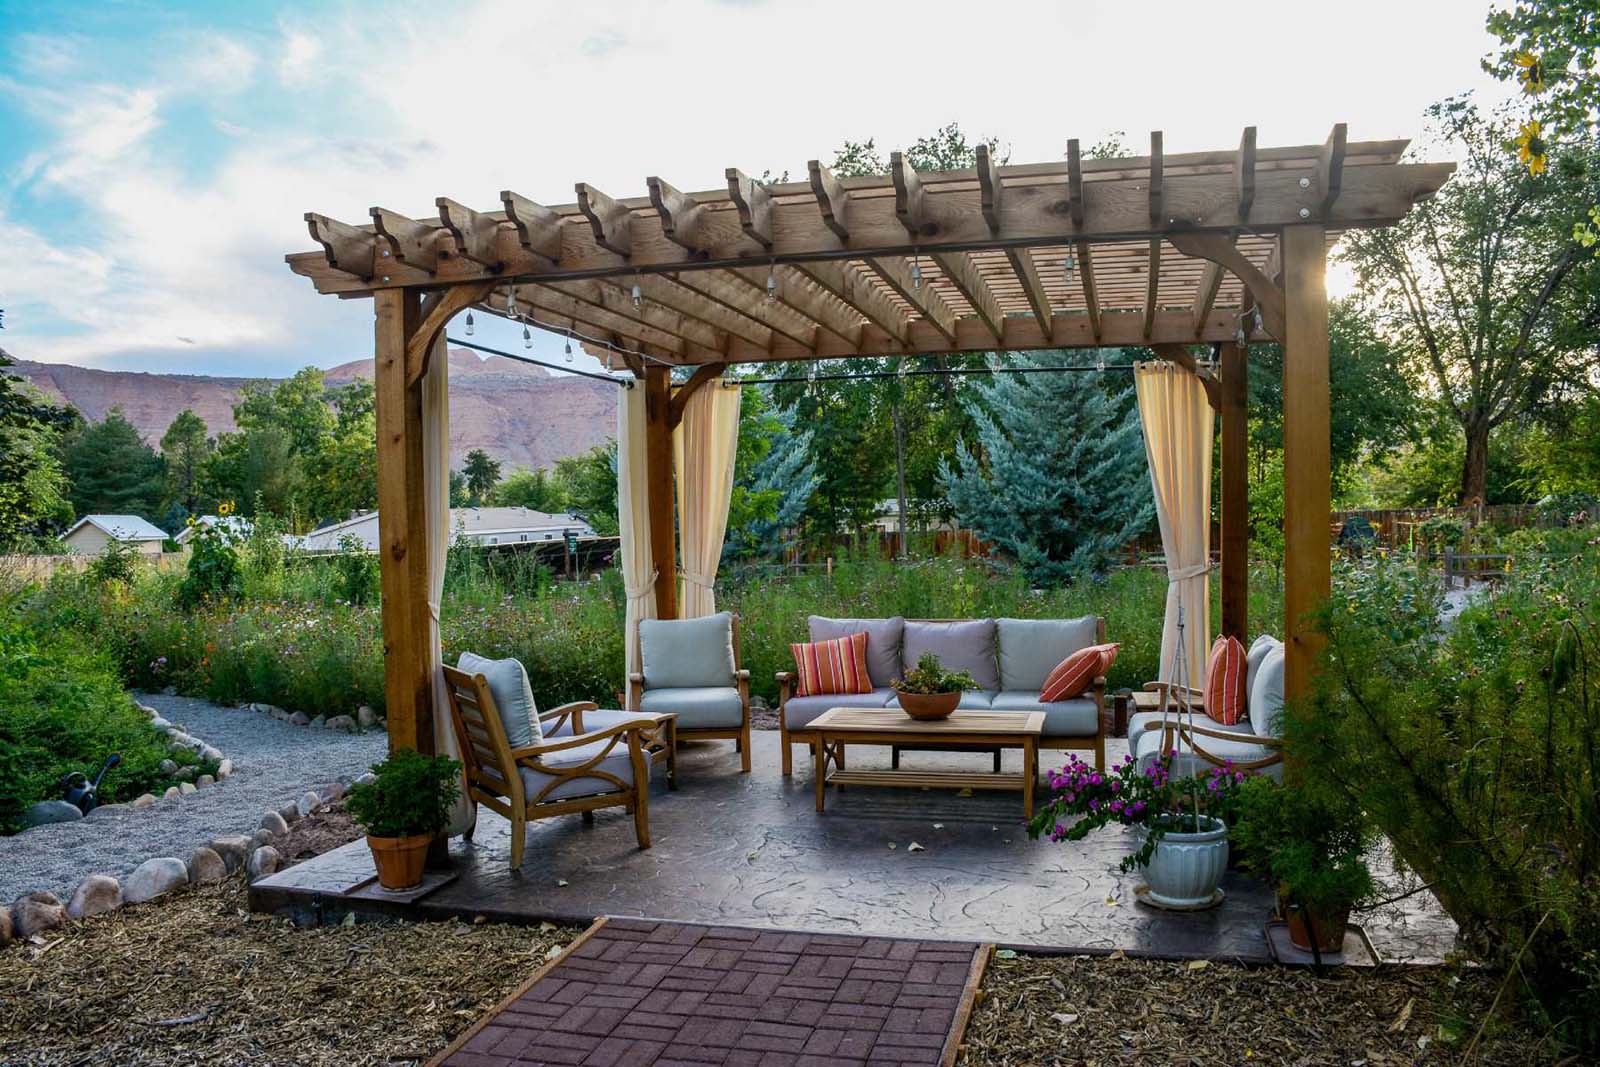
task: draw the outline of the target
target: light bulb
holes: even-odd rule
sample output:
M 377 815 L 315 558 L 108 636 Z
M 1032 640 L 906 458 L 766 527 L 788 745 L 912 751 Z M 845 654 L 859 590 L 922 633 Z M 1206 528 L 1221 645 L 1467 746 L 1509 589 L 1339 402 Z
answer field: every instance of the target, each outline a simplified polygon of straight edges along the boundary
M 466 335 L 472 336 L 475 331 L 474 314 L 470 311 L 466 315 L 465 330 Z
M 1258 331 L 1264 330 L 1263 321 L 1259 305 L 1253 309 L 1253 330 Z
M 898 363 L 896 373 L 899 379 L 904 380 L 907 376 L 909 372 L 908 362 L 902 358 Z
M 566 340 L 564 350 L 565 360 L 569 363 L 573 361 L 573 351 L 571 343 L 570 333 Z
M 1242 317 L 1237 326 L 1234 340 L 1237 345 L 1243 346 L 1247 343 L 1248 337 L 1243 322 Z
M 511 317 L 517 317 L 519 313 L 517 305 L 516 285 L 510 286 L 507 304 L 507 314 Z
M 912 270 L 912 281 L 913 289 L 920 290 L 922 281 L 922 274 L 920 266 L 920 255 L 914 258 Z
M 642 306 L 642 289 L 640 283 L 636 280 L 631 289 L 631 296 L 634 309 L 639 310 Z
M 809 383 L 813 383 L 816 381 L 817 373 L 817 367 L 814 361 L 807 365 L 807 379 Z
M 530 349 L 533 347 L 531 331 L 526 324 L 523 331 L 524 349 Z
M 778 285 L 775 273 L 775 268 L 769 266 L 769 273 L 766 282 L 766 299 L 769 303 L 775 301 L 777 293 Z
M 1076 266 L 1075 256 L 1069 252 L 1064 259 L 1064 274 L 1069 276 L 1074 273 Z
M 1097 372 L 1103 373 L 1106 368 L 1106 362 L 1103 354 L 1103 350 L 1097 350 L 1097 357 L 1096 368 Z

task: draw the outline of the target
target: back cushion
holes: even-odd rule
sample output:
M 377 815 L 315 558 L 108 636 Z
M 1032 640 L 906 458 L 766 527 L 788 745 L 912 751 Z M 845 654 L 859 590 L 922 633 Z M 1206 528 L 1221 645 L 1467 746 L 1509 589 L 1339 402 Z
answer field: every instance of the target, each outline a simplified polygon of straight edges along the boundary
M 1246 667 L 1245 690 L 1248 698 L 1253 699 L 1254 687 L 1257 674 L 1263 662 L 1274 649 L 1282 650 L 1282 644 L 1270 634 L 1262 634 L 1251 644 L 1246 657 Z
M 923 654 L 931 652 L 938 656 L 943 667 L 952 671 L 967 670 L 973 675 L 978 689 L 996 691 L 1000 689 L 996 657 L 996 621 L 991 619 L 950 622 L 925 622 L 910 620 L 905 621 L 903 660 L 906 669 L 914 668 Z
M 870 636 L 863 631 L 853 634 L 825 641 L 791 644 L 791 651 L 795 659 L 798 678 L 798 696 L 833 694 L 869 694 L 873 688 L 866 666 L 866 652 Z
M 1039 698 L 1042 703 L 1051 703 L 1081 696 L 1091 685 L 1097 677 L 1103 676 L 1115 659 L 1120 646 L 1113 643 L 1093 646 L 1070 653 L 1047 677 L 1041 689 Z
M 543 738 L 536 705 L 526 671 L 520 661 L 513 658 L 492 660 L 470 653 L 462 653 L 457 664 L 458 669 L 469 674 L 482 674 L 485 678 L 509 744 L 513 749 L 539 743 Z
M 1208 658 L 1204 695 L 1206 716 L 1223 725 L 1235 725 L 1245 716 L 1245 687 L 1246 653 L 1241 643 L 1233 636 L 1221 636 L 1214 642 Z
M 1253 734 L 1282 738 L 1282 714 L 1284 702 L 1284 675 L 1285 653 L 1281 645 L 1265 656 L 1256 673 L 1253 687 L 1250 693 L 1249 718 Z
M 837 619 L 812 615 L 808 619 L 810 639 L 814 642 L 830 640 L 860 632 L 868 634 L 866 654 L 869 676 L 874 687 L 888 687 L 901 672 L 900 652 L 906 620 L 902 617 L 878 619 Z
M 646 688 L 729 687 L 735 685 L 735 671 L 732 644 L 732 616 L 728 611 L 692 620 L 643 620 L 640 624 L 641 662 Z
M 1098 619 L 1093 615 L 1069 620 L 997 619 L 998 666 L 1001 690 L 1009 691 L 1042 690 L 1051 672 L 1071 654 L 1096 644 Z

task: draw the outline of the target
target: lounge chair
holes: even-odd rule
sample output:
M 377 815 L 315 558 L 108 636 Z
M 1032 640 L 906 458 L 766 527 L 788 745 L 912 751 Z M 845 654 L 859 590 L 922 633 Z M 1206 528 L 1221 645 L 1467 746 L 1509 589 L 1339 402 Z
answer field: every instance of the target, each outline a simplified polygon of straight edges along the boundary
M 645 712 L 676 715 L 675 738 L 679 740 L 734 739 L 745 774 L 751 770 L 749 672 L 741 668 L 738 616 L 725 612 L 689 620 L 640 620 L 641 671 L 629 676 L 629 707 Z

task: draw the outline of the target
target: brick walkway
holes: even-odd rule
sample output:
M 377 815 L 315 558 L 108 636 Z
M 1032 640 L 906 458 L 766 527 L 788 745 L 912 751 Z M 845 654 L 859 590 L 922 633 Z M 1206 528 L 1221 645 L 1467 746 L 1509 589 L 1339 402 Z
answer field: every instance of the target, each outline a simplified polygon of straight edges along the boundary
M 589 1065 L 600 1067 L 858 1067 L 865 1064 L 942 1065 L 953 1063 L 989 949 L 979 944 L 818 935 L 623 919 L 603 919 L 432 1062 L 437 1067 L 503 1067 L 538 1064 Z

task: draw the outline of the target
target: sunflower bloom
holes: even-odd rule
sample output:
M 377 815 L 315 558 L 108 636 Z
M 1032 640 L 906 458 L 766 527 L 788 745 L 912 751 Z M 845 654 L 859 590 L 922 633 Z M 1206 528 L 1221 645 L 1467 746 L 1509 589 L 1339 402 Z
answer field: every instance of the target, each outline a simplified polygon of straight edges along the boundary
M 1517 76 L 1525 94 L 1536 95 L 1542 92 L 1546 86 L 1545 70 L 1541 59 L 1526 50 L 1516 53 L 1513 60 L 1518 69 Z
M 1530 175 L 1537 176 L 1546 169 L 1546 158 L 1547 146 L 1542 137 L 1542 126 L 1537 120 L 1531 120 L 1522 125 L 1520 134 L 1516 139 L 1519 160 L 1527 166 Z

